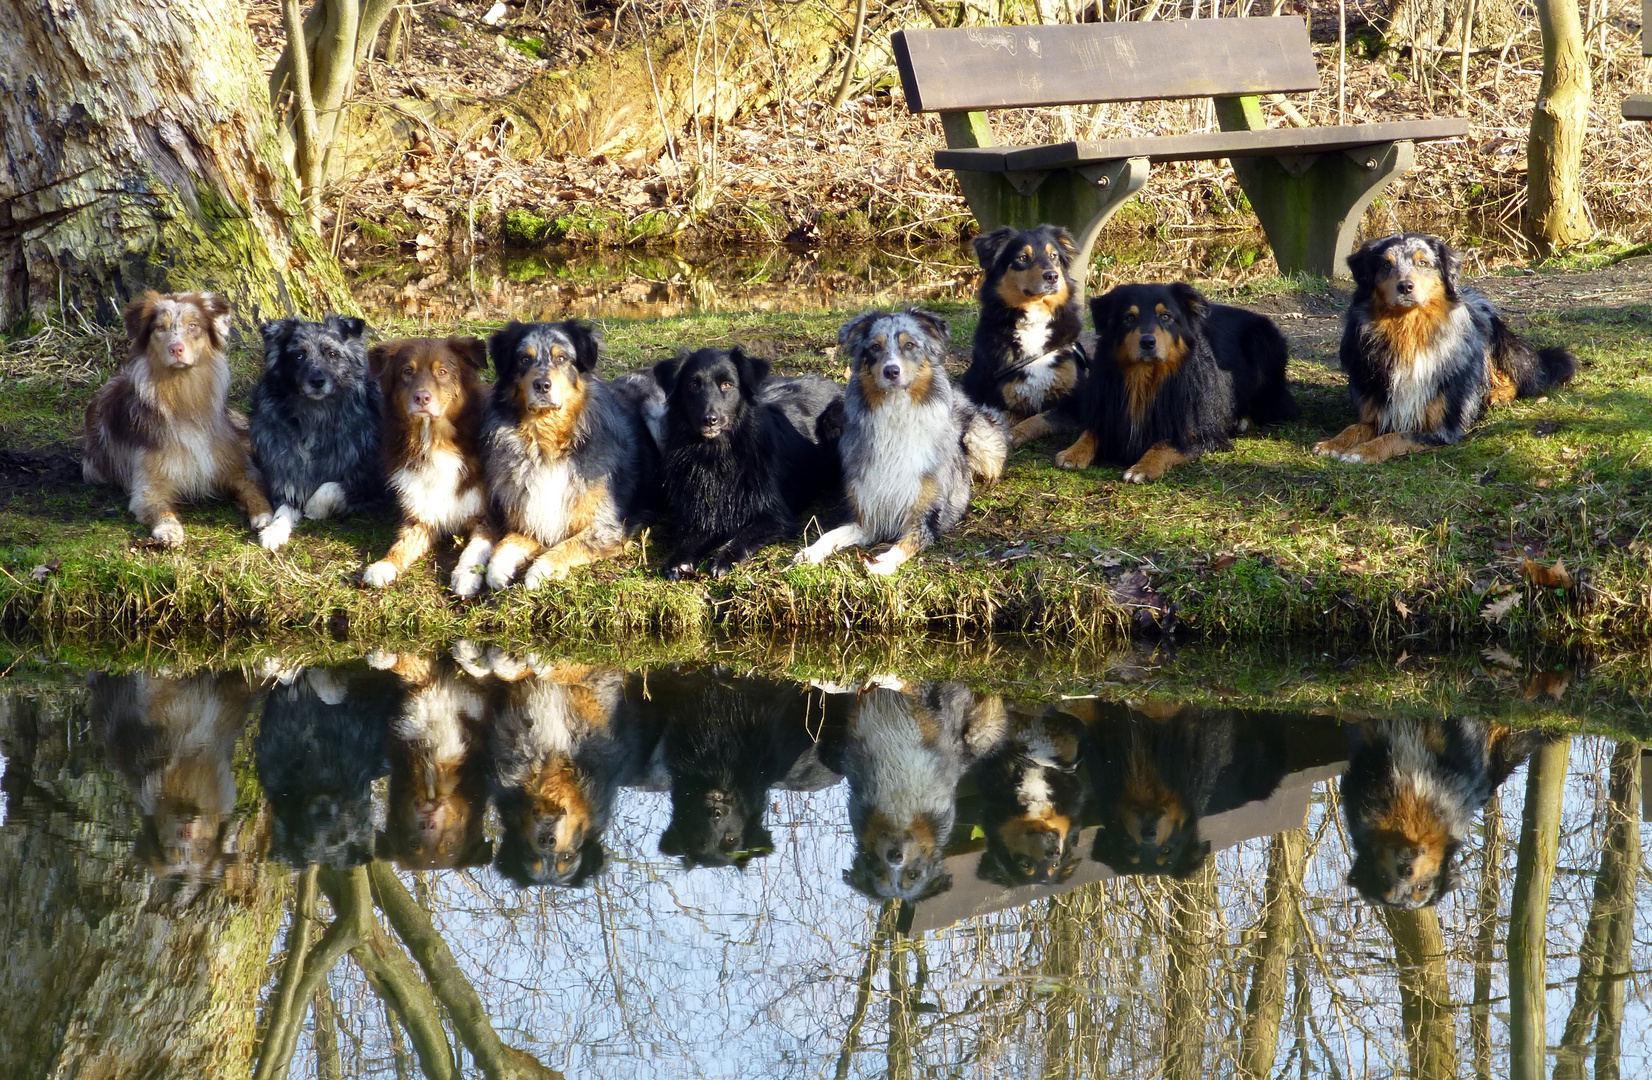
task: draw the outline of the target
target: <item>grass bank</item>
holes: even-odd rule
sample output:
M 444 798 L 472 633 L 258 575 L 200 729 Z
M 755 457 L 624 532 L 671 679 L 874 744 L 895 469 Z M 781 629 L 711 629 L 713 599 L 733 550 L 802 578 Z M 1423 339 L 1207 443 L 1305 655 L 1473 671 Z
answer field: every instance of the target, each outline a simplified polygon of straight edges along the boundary
M 54 331 L 5 345 L 0 364 L 0 562 L 0 623 L 16 632 L 166 634 L 195 630 L 328 631 L 360 638 L 552 635 L 600 640 L 636 634 L 697 638 L 721 631 L 855 630 L 892 634 L 1017 632 L 1094 645 L 1146 630 L 1237 640 L 1312 635 L 1362 642 L 1514 640 L 1622 651 L 1652 642 L 1652 305 L 1584 274 L 1486 280 L 1484 284 L 1534 339 L 1572 346 L 1584 363 L 1575 384 L 1550 398 L 1497 409 L 1464 445 L 1371 468 L 1321 460 L 1307 448 L 1349 419 L 1345 384 L 1333 361 L 1342 294 L 1327 287 L 1274 281 L 1225 297 L 1273 312 L 1293 341 L 1292 384 L 1304 408 L 1302 421 L 1238 440 L 1235 451 L 1179 468 L 1155 486 L 1124 485 L 1113 468 L 1068 475 L 1050 465 L 1053 444 L 1018 450 L 1001 485 L 979 494 L 966 524 L 893 580 L 869 579 L 846 553 L 820 568 L 789 567 L 790 548 L 772 549 L 724 581 L 668 584 L 649 568 L 664 555 L 661 535 L 647 536 L 627 557 L 530 596 L 516 590 L 469 605 L 449 601 L 428 561 L 384 594 L 356 587 L 358 570 L 389 547 L 396 524 L 390 510 L 334 523 L 308 523 L 280 554 L 262 552 L 230 506 L 197 506 L 184 517 L 190 539 L 178 552 L 137 546 L 143 534 L 112 491 L 81 486 L 72 453 L 84 403 L 120 352 L 118 341 Z M 604 322 L 612 372 L 648 364 L 682 345 L 741 343 L 777 360 L 780 370 L 839 371 L 832 349 L 842 310 L 798 314 L 714 314 Z M 1526 561 L 1567 566 L 1577 584 L 1569 590 L 1538 588 L 1521 571 Z M 255 353 L 235 352 L 236 396 L 242 399 L 257 369 Z M 967 350 L 973 311 L 951 308 L 957 345 Z M 381 337 L 421 329 L 379 324 Z

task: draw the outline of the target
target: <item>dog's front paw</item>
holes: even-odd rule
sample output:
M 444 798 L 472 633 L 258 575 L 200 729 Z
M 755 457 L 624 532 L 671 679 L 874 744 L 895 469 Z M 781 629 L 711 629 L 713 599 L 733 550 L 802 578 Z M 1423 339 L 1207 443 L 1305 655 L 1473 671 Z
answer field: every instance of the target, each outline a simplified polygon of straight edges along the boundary
M 367 665 L 376 670 L 388 670 L 394 667 L 398 662 L 399 658 L 396 652 L 376 647 L 368 652 L 365 658 Z
M 739 559 L 731 554 L 719 553 L 710 559 L 707 566 L 707 573 L 713 578 L 722 578 L 728 576 L 739 563 Z
M 506 588 L 516 576 L 527 556 L 523 550 L 514 546 L 506 546 L 495 549 L 488 563 L 486 578 L 489 588 L 496 591 Z
M 570 573 L 567 567 L 542 558 L 534 562 L 529 568 L 523 579 L 523 587 L 528 590 L 535 590 L 550 582 L 565 580 Z
M 669 580 L 674 582 L 693 577 L 696 569 L 692 563 L 686 561 L 673 565 L 667 566 L 663 575 Z
M 312 519 L 321 520 L 340 512 L 346 508 L 346 496 L 342 485 L 337 482 L 327 482 L 318 487 L 304 506 L 304 515 Z
M 1125 482 L 1135 484 L 1141 484 L 1149 482 L 1156 478 L 1145 471 L 1136 466 L 1132 466 L 1124 472 L 1122 478 Z
M 365 569 L 362 575 L 362 583 L 366 586 L 373 588 L 385 588 L 394 582 L 398 575 L 396 567 L 387 560 L 381 560 L 372 564 Z
M 1054 457 L 1054 462 L 1058 468 L 1070 471 L 1076 471 L 1081 470 L 1089 464 L 1088 456 L 1080 453 L 1074 453 L 1070 448 L 1056 453 Z
M 1333 439 L 1325 439 L 1315 443 L 1312 448 L 1313 453 L 1320 456 L 1339 457 L 1340 449 Z
M 818 545 L 810 545 L 798 551 L 793 557 L 792 561 L 793 565 L 810 565 L 817 566 L 823 563 L 830 553 Z
M 1330 455 L 1338 460 L 1352 464 L 1366 464 L 1369 460 L 1361 452 L 1357 450 L 1351 450 L 1334 452 Z
M 909 557 L 905 551 L 898 547 L 891 547 L 877 557 L 866 562 L 865 567 L 867 573 L 878 576 L 886 576 L 894 574 Z
M 256 531 L 260 531 L 272 524 L 275 519 L 275 515 L 270 513 L 259 513 L 261 514 L 251 515 L 249 523 L 251 528 Z
M 152 528 L 151 537 L 165 547 L 171 548 L 181 546 L 185 539 L 185 533 L 180 521 L 174 517 L 167 517 L 156 523 Z
M 282 547 L 291 538 L 292 528 L 290 521 L 285 516 L 276 516 L 272 521 L 259 530 L 259 543 L 265 550 L 275 551 Z
M 485 579 L 485 572 L 482 566 L 460 564 L 454 568 L 450 581 L 450 590 L 454 596 L 463 599 L 471 599 L 479 594 Z

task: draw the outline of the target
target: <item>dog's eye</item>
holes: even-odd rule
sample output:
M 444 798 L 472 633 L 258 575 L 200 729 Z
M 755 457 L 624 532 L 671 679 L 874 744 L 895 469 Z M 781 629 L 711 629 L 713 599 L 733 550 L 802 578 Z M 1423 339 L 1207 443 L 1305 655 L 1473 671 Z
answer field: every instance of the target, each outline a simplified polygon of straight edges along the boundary
M 411 364 L 402 369 L 401 376 L 406 379 L 411 379 L 415 374 L 415 369 Z
M 901 342 L 902 349 L 908 352 L 916 351 L 917 343 L 911 339 L 907 339 Z
M 446 367 L 437 365 L 434 369 L 434 373 L 437 378 L 446 378 L 448 375 L 448 370 Z
M 1166 312 L 1161 312 L 1158 316 L 1158 320 L 1160 324 L 1168 327 L 1172 321 L 1170 314 Z
M 731 381 L 724 380 L 719 382 L 719 387 L 722 391 L 727 392 L 733 389 L 733 385 Z

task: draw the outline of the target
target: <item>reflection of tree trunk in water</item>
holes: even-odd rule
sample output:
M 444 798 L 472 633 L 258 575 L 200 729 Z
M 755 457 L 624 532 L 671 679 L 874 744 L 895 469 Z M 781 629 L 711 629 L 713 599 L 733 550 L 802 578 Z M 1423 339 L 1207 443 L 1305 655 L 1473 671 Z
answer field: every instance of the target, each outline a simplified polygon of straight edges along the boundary
M 1561 804 L 1570 746 L 1569 736 L 1543 744 L 1530 756 L 1512 899 L 1508 946 L 1510 1006 L 1510 1080 L 1542 1080 L 1545 1073 L 1545 1030 L 1546 920 L 1549 896 L 1556 863 Z
M 1240 1033 L 1238 1075 L 1263 1080 L 1272 1074 L 1286 998 L 1291 955 L 1296 938 L 1298 898 L 1300 894 L 1306 831 L 1299 828 L 1277 834 L 1270 843 L 1260 936 Z
M 881 952 L 893 935 L 899 912 L 899 901 L 890 901 L 885 904 L 874 920 L 872 937 L 866 947 L 865 959 L 857 985 L 857 995 L 850 1022 L 846 1030 L 835 1073 L 836 1080 L 844 1080 L 849 1074 L 853 1056 L 858 1051 L 860 1034 L 868 1009 L 873 980 Z
M 1204 866 L 1187 880 L 1171 882 L 1166 890 L 1171 905 L 1166 977 L 1164 1038 L 1165 1080 L 1199 1080 L 1204 1076 L 1203 1058 L 1210 1007 L 1209 968 L 1214 936 L 1213 915 L 1216 897 L 1214 860 L 1207 860 Z
M 1432 907 L 1411 911 L 1400 911 L 1383 907 L 1382 917 L 1395 943 L 1403 1021 L 1412 1076 L 1419 1080 L 1454 1080 L 1458 1073 L 1457 1042 L 1443 937 L 1437 911 Z
M 0 938 L 7 944 L 0 975 L 0 1076 L 245 1076 L 251 1059 L 257 1000 L 283 910 L 280 878 L 245 866 L 230 867 L 224 884 L 211 888 L 182 913 L 156 901 L 156 880 L 133 865 L 132 841 L 139 812 L 127 784 L 105 767 L 99 743 L 67 736 L 83 729 L 82 692 L 13 697 L 0 719 L 0 740 L 6 744 L 7 822 L 0 834 Z
M 1500 796 L 1494 792 L 1481 814 L 1484 843 L 1482 851 L 1482 870 L 1476 908 L 1477 925 L 1473 950 L 1474 976 L 1473 1002 L 1470 1009 L 1470 1028 L 1475 1077 L 1479 1080 L 1492 1080 L 1490 1010 L 1494 958 L 1498 941 L 1500 899 L 1502 892 L 1503 825 Z
M 907 969 L 910 955 L 914 952 L 913 940 L 896 935 L 888 950 L 889 1006 L 888 1022 L 889 1038 L 886 1056 L 886 1080 L 909 1080 L 914 1074 L 914 1052 L 921 1039 L 916 1027 L 916 1006 L 919 989 L 909 981 Z
M 1625 983 L 1629 971 L 1637 875 L 1641 860 L 1640 819 L 1642 746 L 1628 741 L 1617 745 L 1610 766 L 1608 817 L 1590 913 L 1582 941 L 1574 1004 L 1568 1017 L 1554 1071 L 1554 1080 L 1582 1080 L 1592 1031 L 1596 1050 L 1595 1079 L 1606 1080 L 1617 1077 Z

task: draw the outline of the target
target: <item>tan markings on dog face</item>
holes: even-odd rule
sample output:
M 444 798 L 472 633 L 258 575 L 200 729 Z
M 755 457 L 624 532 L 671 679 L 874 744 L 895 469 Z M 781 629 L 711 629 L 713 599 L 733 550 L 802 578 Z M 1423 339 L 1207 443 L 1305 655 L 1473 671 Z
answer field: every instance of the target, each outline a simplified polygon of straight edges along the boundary
M 926 399 L 932 387 L 934 379 L 934 370 L 926 358 L 921 358 L 916 365 L 916 370 L 912 381 L 907 388 L 907 393 L 912 403 L 919 403 Z
M 586 401 L 589 384 L 571 363 L 558 362 L 545 369 L 535 366 L 521 372 L 513 387 L 522 416 L 521 430 L 526 440 L 546 457 L 559 457 L 567 451 Z M 533 385 L 540 376 L 550 381 L 549 404 L 543 406 L 535 403 Z
M 1070 819 L 1051 810 L 1011 818 L 997 829 L 999 839 L 1011 856 L 1030 864 L 1019 868 L 1030 874 L 1036 872 L 1047 874 L 1058 865 L 1070 842 L 1071 828 Z M 1054 851 L 1048 848 L 1048 838 L 1053 835 L 1056 840 Z
M 530 792 L 534 818 L 556 816 L 553 834 L 558 872 L 565 872 L 576 859 L 589 831 L 593 817 L 593 809 L 584 791 L 576 768 L 571 758 L 557 753 L 544 762 Z
M 997 295 L 1008 307 L 1019 309 L 1040 306 L 1052 311 L 1066 303 L 1068 296 L 1066 275 L 1062 274 L 1055 293 L 1044 293 L 1045 283 L 1044 274 L 1049 267 L 1040 263 L 1032 246 L 1025 245 L 1016 260 L 1000 279 L 996 288 Z M 1059 254 L 1052 245 L 1046 245 L 1045 255 L 1050 264 L 1059 268 Z
M 877 408 L 882 405 L 886 391 L 880 382 L 872 364 L 861 363 L 855 373 L 863 396 L 870 408 Z
M 1074 470 L 1087 468 L 1093 462 L 1097 449 L 1097 439 L 1093 432 L 1087 430 L 1070 446 L 1056 454 L 1055 462 L 1060 468 Z

